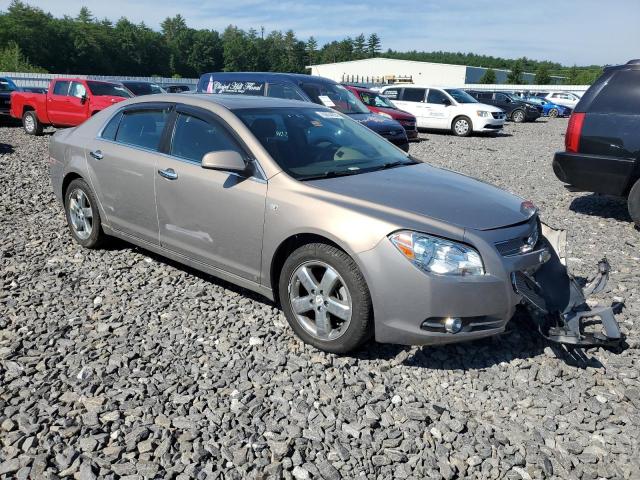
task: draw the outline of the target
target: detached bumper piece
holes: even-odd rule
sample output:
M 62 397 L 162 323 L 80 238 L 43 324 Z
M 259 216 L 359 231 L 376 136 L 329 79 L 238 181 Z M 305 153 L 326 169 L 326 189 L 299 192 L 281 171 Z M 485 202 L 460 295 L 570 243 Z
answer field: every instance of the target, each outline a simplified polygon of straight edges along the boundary
M 569 346 L 589 348 L 596 347 L 615 349 L 622 346 L 624 339 L 614 315 L 614 310 L 620 305 L 604 306 L 599 304 L 591 307 L 586 302 L 587 297 L 603 290 L 607 282 L 610 266 L 605 258 L 598 263 L 598 273 L 583 289 L 567 270 L 562 257 L 564 253 L 564 232 L 554 231 L 545 225 L 543 232 L 551 258 L 534 273 L 516 272 L 512 274 L 512 282 L 514 290 L 523 297 L 538 326 L 540 333 L 549 341 Z

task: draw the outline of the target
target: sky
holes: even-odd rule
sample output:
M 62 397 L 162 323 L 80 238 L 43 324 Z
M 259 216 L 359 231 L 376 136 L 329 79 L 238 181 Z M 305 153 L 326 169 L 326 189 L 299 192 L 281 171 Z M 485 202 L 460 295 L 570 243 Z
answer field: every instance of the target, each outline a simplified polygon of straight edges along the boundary
M 623 63 L 632 58 L 640 58 L 640 0 L 553 0 L 493 0 L 489 2 L 474 0 L 407 0 L 400 2 L 361 0 L 222 0 L 25 0 L 28 4 L 39 7 L 57 16 L 67 15 L 75 16 L 83 5 L 89 8 L 95 17 L 115 20 L 124 15 L 136 23 L 143 22 L 158 30 L 163 18 L 180 13 L 191 27 L 223 30 L 230 23 L 244 29 L 264 27 L 266 31 L 292 29 L 301 40 L 313 35 L 320 44 L 333 40 L 375 32 L 381 37 L 383 50 L 389 48 L 401 51 L 462 51 L 511 58 L 523 57 L 560 62 L 565 65 L 598 65 Z M 0 10 L 6 10 L 11 0 L 0 0 Z

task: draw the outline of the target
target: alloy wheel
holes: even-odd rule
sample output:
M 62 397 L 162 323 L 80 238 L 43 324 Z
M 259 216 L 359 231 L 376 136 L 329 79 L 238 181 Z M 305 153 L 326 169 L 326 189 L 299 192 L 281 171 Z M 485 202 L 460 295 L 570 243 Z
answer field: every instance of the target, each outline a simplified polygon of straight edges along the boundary
M 521 123 L 524 119 L 524 113 L 520 111 L 516 111 L 513 116 L 513 120 L 517 123 Z
M 29 114 L 25 116 L 24 120 L 24 124 L 25 128 L 28 132 L 32 132 L 35 131 L 35 121 L 32 115 Z
M 335 340 L 343 335 L 350 325 L 352 312 L 352 302 L 350 293 L 344 280 L 334 268 L 322 261 L 310 261 L 302 264 L 295 269 L 289 281 L 289 299 L 292 311 L 298 323 L 312 336 L 323 341 Z
M 87 196 L 83 190 L 79 189 L 75 189 L 70 195 L 68 208 L 72 227 L 75 233 L 79 239 L 84 240 L 89 238 L 93 229 L 93 214 L 91 205 Z

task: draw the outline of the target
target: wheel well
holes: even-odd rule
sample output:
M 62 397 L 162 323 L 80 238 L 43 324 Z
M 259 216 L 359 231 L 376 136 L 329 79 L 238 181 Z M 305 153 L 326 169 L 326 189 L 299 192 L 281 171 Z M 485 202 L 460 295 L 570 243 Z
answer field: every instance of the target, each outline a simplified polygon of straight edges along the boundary
M 454 125 L 457 120 L 461 118 L 464 118 L 468 120 L 471 125 L 471 119 L 466 115 L 459 115 L 455 117 L 454 117 L 451 123 L 450 128 L 453 128 Z
M 312 243 L 324 243 L 344 251 L 344 249 L 331 240 L 320 235 L 308 233 L 292 235 L 282 242 L 277 249 L 272 259 L 270 273 L 270 280 L 275 302 L 279 304 L 279 296 L 278 291 L 280 274 L 285 261 L 292 252 L 301 246 Z
M 78 178 L 83 178 L 78 174 L 74 172 L 71 172 L 65 176 L 62 186 L 62 193 L 63 203 L 66 193 L 66 191 L 70 183 L 74 180 Z
M 22 115 L 24 116 L 25 113 L 29 111 L 35 111 L 35 108 L 31 106 L 27 105 L 26 104 L 23 108 Z

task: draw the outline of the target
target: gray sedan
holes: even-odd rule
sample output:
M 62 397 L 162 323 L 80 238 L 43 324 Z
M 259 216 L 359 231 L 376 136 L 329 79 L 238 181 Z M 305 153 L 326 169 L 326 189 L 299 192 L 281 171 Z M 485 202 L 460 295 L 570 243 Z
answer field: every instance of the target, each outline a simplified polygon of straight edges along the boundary
M 550 258 L 552 251 L 541 233 L 537 211 L 531 203 L 480 181 L 417 161 L 369 129 L 326 107 L 299 102 L 261 97 L 172 94 L 131 99 L 104 110 L 76 128 L 56 132 L 50 143 L 50 170 L 54 191 L 65 210 L 72 237 L 83 247 L 96 248 L 112 235 L 259 293 L 278 302 L 295 333 L 306 342 L 326 351 L 348 352 L 374 336 L 380 342 L 408 344 L 438 344 L 486 337 L 502 332 L 517 306 L 529 292 L 517 291 L 514 273 L 529 278 Z

